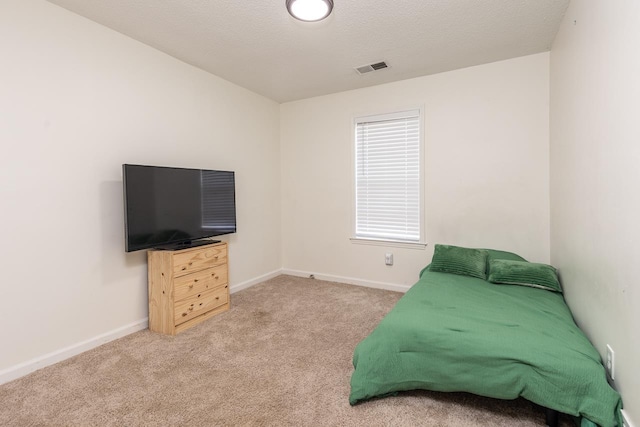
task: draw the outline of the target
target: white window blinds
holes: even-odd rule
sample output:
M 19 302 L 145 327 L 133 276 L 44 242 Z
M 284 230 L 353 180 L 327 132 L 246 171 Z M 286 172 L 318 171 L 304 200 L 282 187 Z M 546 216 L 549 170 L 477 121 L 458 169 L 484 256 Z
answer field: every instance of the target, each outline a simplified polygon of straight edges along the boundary
M 415 110 L 392 114 L 361 118 L 355 120 L 355 188 L 355 238 L 387 240 L 405 242 L 421 242 L 421 175 L 420 110 Z

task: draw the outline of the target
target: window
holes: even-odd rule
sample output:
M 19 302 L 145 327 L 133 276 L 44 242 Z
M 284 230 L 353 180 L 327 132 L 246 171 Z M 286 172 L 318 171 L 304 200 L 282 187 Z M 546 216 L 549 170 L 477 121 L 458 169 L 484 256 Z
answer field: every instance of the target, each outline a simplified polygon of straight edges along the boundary
M 408 243 L 423 243 L 422 186 L 422 169 L 421 114 L 420 109 L 389 114 L 356 118 L 355 126 L 355 239 L 377 240 Z

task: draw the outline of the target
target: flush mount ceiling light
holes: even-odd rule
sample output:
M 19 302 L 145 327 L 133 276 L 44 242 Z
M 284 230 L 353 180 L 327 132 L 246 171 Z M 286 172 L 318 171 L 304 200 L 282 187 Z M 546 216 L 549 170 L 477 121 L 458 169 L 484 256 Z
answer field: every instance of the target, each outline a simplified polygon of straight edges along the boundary
M 286 6 L 289 13 L 295 18 L 302 21 L 310 22 L 319 21 L 329 16 L 333 8 L 333 0 L 286 0 Z

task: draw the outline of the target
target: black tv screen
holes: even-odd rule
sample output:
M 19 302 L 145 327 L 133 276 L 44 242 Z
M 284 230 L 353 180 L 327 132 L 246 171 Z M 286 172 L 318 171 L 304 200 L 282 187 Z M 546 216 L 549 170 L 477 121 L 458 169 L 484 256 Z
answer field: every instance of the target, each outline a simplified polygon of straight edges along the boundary
M 123 169 L 124 202 L 125 210 L 125 248 L 127 252 L 151 248 L 168 248 L 192 245 L 197 240 L 236 232 L 235 179 L 234 172 L 225 171 L 177 168 L 124 164 Z

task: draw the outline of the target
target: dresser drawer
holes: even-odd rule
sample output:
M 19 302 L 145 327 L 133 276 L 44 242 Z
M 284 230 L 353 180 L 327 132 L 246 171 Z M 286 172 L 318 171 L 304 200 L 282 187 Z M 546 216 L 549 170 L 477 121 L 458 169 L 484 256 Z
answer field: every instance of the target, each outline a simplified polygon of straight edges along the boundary
M 227 249 L 226 245 L 218 245 L 209 247 L 205 249 L 188 249 L 183 251 L 179 251 L 173 254 L 173 272 L 176 277 L 218 265 L 227 263 Z
M 222 287 L 200 293 L 186 299 L 175 304 L 174 320 L 176 326 L 207 312 L 228 302 L 228 290 L 226 286 L 220 286 Z
M 221 265 L 215 267 L 175 278 L 174 283 L 174 300 L 179 301 L 192 296 L 215 288 L 227 284 L 227 265 Z

